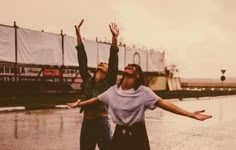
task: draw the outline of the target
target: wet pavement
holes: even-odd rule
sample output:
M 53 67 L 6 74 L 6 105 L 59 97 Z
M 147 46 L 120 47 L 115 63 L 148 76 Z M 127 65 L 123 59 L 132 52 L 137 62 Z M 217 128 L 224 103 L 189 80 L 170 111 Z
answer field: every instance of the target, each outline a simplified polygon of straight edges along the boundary
M 146 122 L 151 148 L 153 150 L 236 150 L 236 96 L 228 96 L 226 97 L 204 98 L 198 100 L 194 99 L 188 99 L 181 101 L 172 101 L 173 103 L 190 111 L 205 109 L 207 113 L 213 115 L 213 118 L 202 122 L 173 114 L 158 108 L 153 111 L 146 111 Z M 6 112 L 0 112 L 0 149 L 3 150 L 79 150 L 79 139 L 82 116 L 79 112 L 78 108 L 73 109 L 58 109 L 36 110 L 28 111 Z M 111 120 L 112 130 L 114 129 L 114 125 Z

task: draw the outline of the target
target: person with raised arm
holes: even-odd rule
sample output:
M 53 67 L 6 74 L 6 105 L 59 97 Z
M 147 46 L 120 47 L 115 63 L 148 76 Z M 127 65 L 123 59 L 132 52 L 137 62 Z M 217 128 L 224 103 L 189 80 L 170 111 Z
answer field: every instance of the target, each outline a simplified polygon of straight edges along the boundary
M 87 62 L 87 56 L 84 45 L 82 41 L 80 29 L 84 21 L 83 19 L 75 28 L 77 39 L 77 45 L 76 47 L 80 74 L 83 81 L 82 86 L 81 84 L 82 89 L 82 93 L 81 100 L 86 100 L 97 96 L 105 91 L 116 83 L 118 71 L 118 55 L 119 49 L 117 44 L 117 40 L 119 33 L 119 29 L 115 23 L 111 23 L 109 26 L 112 36 L 112 41 L 110 50 L 110 54 L 108 64 L 104 62 L 99 63 L 96 68 L 93 76 L 89 73 Z M 96 144 L 97 144 L 100 150 L 109 150 L 110 145 L 111 141 L 111 129 L 109 121 L 107 107 L 102 102 L 98 102 L 91 105 L 81 107 L 81 110 L 84 114 L 81 130 L 80 139 L 80 150 L 95 150 Z
M 150 89 L 144 85 L 144 79 L 142 70 L 140 66 L 135 64 L 130 64 L 125 67 L 123 72 L 123 76 L 119 83 L 111 87 L 105 92 L 89 100 L 83 102 L 79 100 L 76 102 L 66 104 L 70 107 L 78 107 L 88 106 L 99 102 L 103 102 L 108 108 L 114 123 L 116 124 L 114 134 L 112 139 L 111 146 L 110 150 L 148 150 L 150 149 L 148 137 L 145 124 L 145 110 L 150 109 L 152 110 L 158 107 L 176 114 L 192 118 L 198 120 L 202 121 L 210 118 L 213 116 L 209 115 L 203 114 L 204 110 L 190 112 L 179 107 L 170 102 L 164 100 L 158 96 Z

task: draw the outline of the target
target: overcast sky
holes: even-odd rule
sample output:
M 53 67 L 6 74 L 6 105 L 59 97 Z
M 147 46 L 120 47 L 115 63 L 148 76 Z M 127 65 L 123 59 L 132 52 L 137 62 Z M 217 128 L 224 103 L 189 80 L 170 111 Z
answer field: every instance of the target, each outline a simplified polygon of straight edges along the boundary
M 15 20 L 19 27 L 37 30 L 43 30 L 47 32 L 60 33 L 61 28 L 68 35 L 75 36 L 74 31 L 74 25 L 78 23 L 81 19 L 86 19 L 81 30 L 83 36 L 87 39 L 93 40 L 97 37 L 102 40 L 110 40 L 111 36 L 108 26 L 109 22 L 116 22 L 120 28 L 120 40 L 129 45 L 136 45 L 150 49 L 152 48 L 159 51 L 165 51 L 166 55 L 166 61 L 167 65 L 172 64 L 176 64 L 181 72 L 177 76 L 192 78 L 219 78 L 221 75 L 220 69 L 226 69 L 225 77 L 236 77 L 236 18 L 236 0 L 141 0 L 51 0 L 0 0 L 0 24 L 12 25 Z

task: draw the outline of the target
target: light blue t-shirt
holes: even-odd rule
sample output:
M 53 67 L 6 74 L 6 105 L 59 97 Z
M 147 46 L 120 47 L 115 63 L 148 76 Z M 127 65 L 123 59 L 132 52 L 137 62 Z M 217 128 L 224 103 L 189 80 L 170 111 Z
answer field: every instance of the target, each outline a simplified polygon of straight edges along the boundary
M 114 122 L 115 123 L 119 125 L 130 126 L 135 123 L 144 121 L 144 113 L 145 109 L 155 109 L 157 106 L 154 104 L 161 98 L 156 95 L 152 90 L 147 87 L 143 86 L 140 86 L 136 91 L 135 89 L 123 90 L 119 87 L 115 85 L 111 87 L 106 91 L 98 96 L 98 99 L 106 104 Z

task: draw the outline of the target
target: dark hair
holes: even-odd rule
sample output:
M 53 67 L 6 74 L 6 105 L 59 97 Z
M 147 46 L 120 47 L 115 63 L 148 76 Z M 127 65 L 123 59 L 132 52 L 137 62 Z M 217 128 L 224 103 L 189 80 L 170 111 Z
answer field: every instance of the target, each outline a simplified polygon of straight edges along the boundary
M 134 82 L 134 87 L 133 87 L 136 91 L 140 85 L 144 85 L 144 75 L 142 69 L 139 65 L 135 64 L 129 64 L 137 69 L 136 70 L 135 72 L 139 75 L 139 78 L 136 77 L 135 84 Z M 118 84 L 118 87 L 120 87 L 123 82 L 125 75 L 123 75 L 123 76 Z

